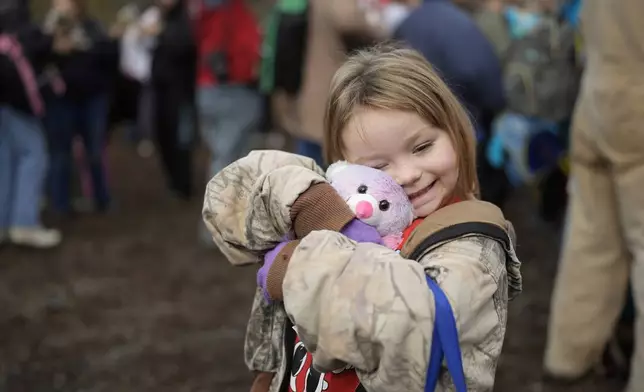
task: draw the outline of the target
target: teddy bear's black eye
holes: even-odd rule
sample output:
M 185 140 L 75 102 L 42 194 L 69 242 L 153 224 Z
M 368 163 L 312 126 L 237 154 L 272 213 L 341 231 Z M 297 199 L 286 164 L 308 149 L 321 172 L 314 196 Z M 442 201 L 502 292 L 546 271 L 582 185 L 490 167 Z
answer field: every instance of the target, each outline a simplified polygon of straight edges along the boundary
M 379 209 L 382 211 L 387 211 L 389 209 L 390 205 L 390 203 L 386 200 L 381 200 L 379 204 Z
M 365 185 L 360 185 L 357 190 L 358 192 L 358 193 L 362 194 L 366 194 L 366 193 L 368 189 L 369 188 Z

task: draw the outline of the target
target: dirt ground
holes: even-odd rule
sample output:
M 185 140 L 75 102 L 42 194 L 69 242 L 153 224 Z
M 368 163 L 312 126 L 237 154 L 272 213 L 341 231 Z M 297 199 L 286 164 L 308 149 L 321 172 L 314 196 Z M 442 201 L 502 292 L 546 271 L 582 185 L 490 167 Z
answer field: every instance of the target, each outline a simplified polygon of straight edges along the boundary
M 66 237 L 64 245 L 53 251 L 41 252 L 5 247 L 0 250 L 0 391 L 17 392 L 83 391 L 88 392 L 194 391 L 233 392 L 249 390 L 250 378 L 242 359 L 242 342 L 254 287 L 254 268 L 233 268 L 216 251 L 200 247 L 197 234 L 201 202 L 200 197 L 189 203 L 174 200 L 166 191 L 155 159 L 140 159 L 128 145 L 116 144 L 111 148 L 110 167 L 116 204 L 115 210 L 103 216 L 82 215 L 62 226 Z M 503 392 L 578 391 L 590 392 L 619 391 L 620 383 L 595 378 L 575 387 L 555 389 L 540 384 L 541 364 L 552 283 L 557 261 L 560 233 L 536 218 L 531 198 L 527 193 L 514 197 L 508 208 L 508 214 L 515 224 L 519 240 L 518 251 L 524 263 L 524 294 L 511 305 L 507 338 L 498 372 L 495 391 Z

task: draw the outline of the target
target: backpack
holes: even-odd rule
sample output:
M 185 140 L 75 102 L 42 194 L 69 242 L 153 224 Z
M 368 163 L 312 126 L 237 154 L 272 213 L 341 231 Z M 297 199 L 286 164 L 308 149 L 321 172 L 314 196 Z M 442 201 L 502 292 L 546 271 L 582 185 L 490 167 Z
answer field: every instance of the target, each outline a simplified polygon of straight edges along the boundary
M 569 118 L 573 110 L 579 89 L 581 77 L 581 70 L 576 61 L 575 50 L 575 42 L 576 38 L 575 29 L 571 24 L 553 19 L 544 19 L 530 33 L 512 42 L 506 55 L 504 75 L 504 88 L 509 110 L 523 115 L 552 121 L 557 123 Z

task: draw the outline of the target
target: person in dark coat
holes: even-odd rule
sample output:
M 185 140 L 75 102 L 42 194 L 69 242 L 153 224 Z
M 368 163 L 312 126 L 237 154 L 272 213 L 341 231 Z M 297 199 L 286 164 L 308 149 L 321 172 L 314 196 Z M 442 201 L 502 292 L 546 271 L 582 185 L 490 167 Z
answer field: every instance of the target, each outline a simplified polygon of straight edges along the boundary
M 58 9 L 53 7 L 45 22 L 45 29 L 63 43 L 65 48 L 57 53 L 54 63 L 59 70 L 66 85 L 66 90 L 63 96 L 49 96 L 47 102 L 48 107 L 47 126 L 50 138 L 51 158 L 51 200 L 53 209 L 58 213 L 65 214 L 71 212 L 70 189 L 70 180 L 73 162 L 72 145 L 77 134 L 82 139 L 84 147 L 85 162 L 89 170 L 95 209 L 99 211 L 107 211 L 111 201 L 105 165 L 107 121 L 110 89 L 117 71 L 118 57 L 118 43 L 106 34 L 98 21 L 85 12 L 84 0 L 71 0 L 71 8 Z
M 461 99 L 471 114 L 478 132 L 488 132 L 492 120 L 505 106 L 505 99 L 503 91 L 501 63 L 492 45 L 478 27 L 473 19 L 449 0 L 425 0 L 420 6 L 413 10 L 397 29 L 395 37 L 404 41 L 424 55 L 440 73 L 453 90 Z
M 490 132 L 492 121 L 505 107 L 505 100 L 503 88 L 501 63 L 492 45 L 469 15 L 450 0 L 424 0 L 397 28 L 394 37 L 405 42 L 418 51 L 434 66 L 470 112 L 477 133 L 479 157 L 479 175 L 483 199 L 502 206 L 510 185 L 503 171 L 495 169 L 485 160 L 483 152 Z
M 180 0 L 156 0 L 163 14 L 161 24 L 158 28 L 157 44 L 153 54 L 151 77 L 154 99 L 154 120 L 162 164 L 168 180 L 169 188 L 179 197 L 186 199 L 192 195 L 192 153 L 196 131 L 195 89 L 197 52 L 193 29 L 185 4 Z

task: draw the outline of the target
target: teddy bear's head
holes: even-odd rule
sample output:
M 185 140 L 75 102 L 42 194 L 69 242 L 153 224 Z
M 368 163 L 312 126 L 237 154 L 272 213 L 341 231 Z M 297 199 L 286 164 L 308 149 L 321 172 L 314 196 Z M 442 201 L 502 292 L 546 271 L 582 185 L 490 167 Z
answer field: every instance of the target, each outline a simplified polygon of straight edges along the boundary
M 343 161 L 339 161 L 329 166 L 327 170 L 327 180 L 347 203 L 358 219 L 374 227 L 383 238 L 383 242 L 390 248 L 395 248 L 401 240 L 404 229 L 410 225 L 414 219 L 413 207 L 401 186 L 396 183 L 394 179 L 384 172 L 367 166 L 353 164 Z

